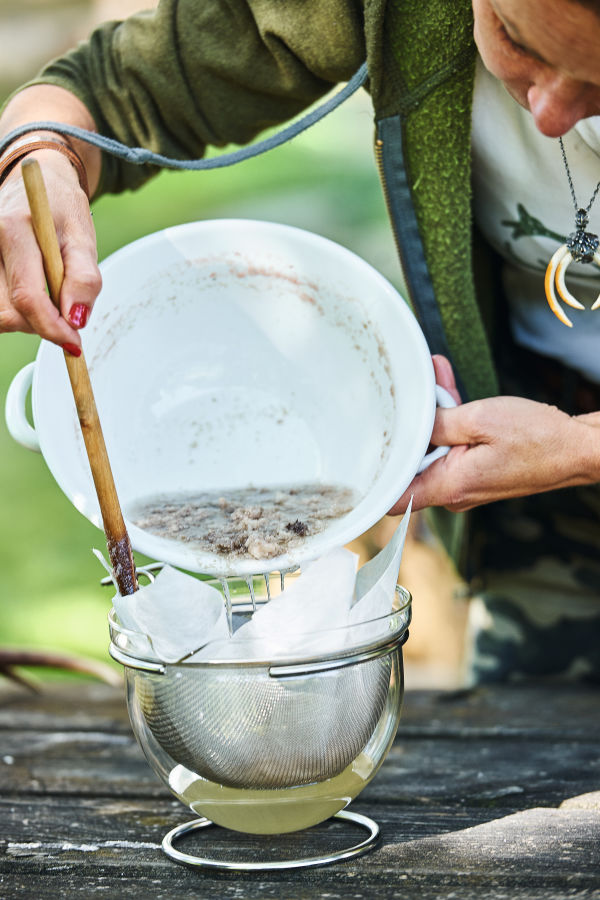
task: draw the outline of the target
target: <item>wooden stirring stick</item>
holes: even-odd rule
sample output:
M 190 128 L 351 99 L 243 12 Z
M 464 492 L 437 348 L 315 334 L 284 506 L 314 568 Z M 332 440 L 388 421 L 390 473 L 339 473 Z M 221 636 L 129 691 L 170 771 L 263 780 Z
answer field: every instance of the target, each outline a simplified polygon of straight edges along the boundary
M 123 596 L 134 593 L 138 587 L 131 545 L 122 514 L 102 432 L 86 362 L 83 352 L 78 358 L 65 351 L 64 355 L 102 516 L 109 554 L 119 592 Z M 41 171 L 37 160 L 28 157 L 22 164 L 22 172 L 31 213 L 33 227 L 42 256 L 50 297 L 59 309 L 59 298 L 64 276 L 64 268 L 56 232 Z

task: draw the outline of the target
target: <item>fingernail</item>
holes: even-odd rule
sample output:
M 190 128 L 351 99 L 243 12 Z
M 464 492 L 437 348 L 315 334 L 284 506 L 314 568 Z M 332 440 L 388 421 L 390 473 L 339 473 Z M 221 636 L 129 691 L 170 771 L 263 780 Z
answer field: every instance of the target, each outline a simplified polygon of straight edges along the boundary
M 67 343 L 67 344 L 62 345 L 62 349 L 72 355 L 76 357 L 81 357 L 81 348 L 76 345 Z
M 69 313 L 69 320 L 71 325 L 76 328 L 83 328 L 87 321 L 89 314 L 89 307 L 81 303 L 79 303 L 72 306 Z

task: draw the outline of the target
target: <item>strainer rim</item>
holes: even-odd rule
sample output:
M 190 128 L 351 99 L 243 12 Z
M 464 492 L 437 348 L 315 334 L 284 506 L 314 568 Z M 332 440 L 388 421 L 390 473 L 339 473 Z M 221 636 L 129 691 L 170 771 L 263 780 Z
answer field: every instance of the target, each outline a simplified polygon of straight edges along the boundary
M 273 659 L 246 659 L 234 658 L 190 660 L 195 654 L 211 645 L 223 645 L 224 639 L 209 642 L 174 661 L 164 661 L 154 649 L 151 638 L 144 633 L 125 628 L 116 622 L 116 613 L 113 607 L 108 613 L 109 625 L 111 632 L 111 644 L 109 650 L 112 656 L 124 665 L 129 665 L 124 659 L 131 660 L 131 668 L 137 668 L 157 671 L 157 664 L 163 674 L 168 669 L 183 667 L 187 670 L 205 668 L 261 668 L 266 669 L 341 660 L 363 654 L 368 654 L 370 650 L 389 644 L 389 653 L 404 640 L 410 624 L 412 615 L 412 595 L 403 585 L 396 585 L 396 596 L 401 595 L 405 602 L 399 607 L 380 617 L 323 631 L 303 632 L 306 637 L 329 635 L 345 631 L 379 624 L 383 627 L 383 623 L 407 613 L 391 633 L 379 632 L 376 637 L 338 650 L 331 650 L 302 657 L 295 653 L 282 654 Z M 113 628 L 119 633 L 145 640 L 156 655 L 152 656 L 133 655 L 119 647 L 114 655 Z

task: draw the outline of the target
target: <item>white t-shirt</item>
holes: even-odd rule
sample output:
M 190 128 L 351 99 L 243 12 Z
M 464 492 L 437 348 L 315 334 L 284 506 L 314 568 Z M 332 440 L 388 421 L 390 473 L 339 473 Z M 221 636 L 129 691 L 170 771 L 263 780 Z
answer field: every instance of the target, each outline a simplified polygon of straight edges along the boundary
M 567 284 L 572 294 L 587 307 L 580 312 L 567 305 L 564 309 L 574 326 L 570 329 L 556 318 L 545 297 L 544 276 L 548 262 L 557 248 L 575 228 L 575 212 L 558 140 L 543 136 L 536 128 L 532 116 L 512 99 L 501 82 L 490 74 L 478 59 L 475 83 L 472 136 L 474 208 L 476 221 L 486 237 L 504 259 L 503 282 L 509 305 L 512 331 L 517 344 L 562 361 L 593 381 L 600 383 L 600 309 L 592 312 L 589 308 L 600 292 L 600 267 L 572 262 L 567 274 Z M 579 207 L 586 208 L 600 178 L 600 116 L 580 121 L 563 139 Z M 590 210 L 588 231 L 600 234 L 600 194 Z

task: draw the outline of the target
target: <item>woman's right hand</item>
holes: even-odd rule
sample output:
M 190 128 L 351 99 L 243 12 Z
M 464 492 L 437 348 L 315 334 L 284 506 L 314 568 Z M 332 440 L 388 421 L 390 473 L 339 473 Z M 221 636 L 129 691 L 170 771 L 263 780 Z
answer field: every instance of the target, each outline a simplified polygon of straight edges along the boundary
M 60 311 L 55 307 L 45 289 L 46 284 L 41 255 L 33 230 L 19 162 L 0 187 L 0 333 L 19 331 L 37 334 L 79 355 L 81 344 L 78 330 L 85 325 L 101 286 L 101 278 L 97 263 L 96 239 L 87 197 L 80 186 L 77 172 L 69 160 L 54 149 L 43 149 L 30 153 L 40 164 L 54 220 L 64 265 L 64 280 L 60 296 Z

